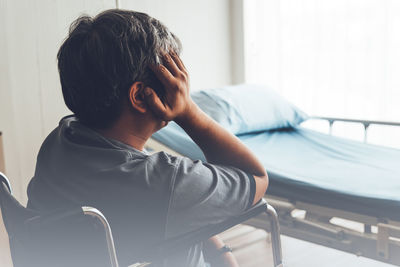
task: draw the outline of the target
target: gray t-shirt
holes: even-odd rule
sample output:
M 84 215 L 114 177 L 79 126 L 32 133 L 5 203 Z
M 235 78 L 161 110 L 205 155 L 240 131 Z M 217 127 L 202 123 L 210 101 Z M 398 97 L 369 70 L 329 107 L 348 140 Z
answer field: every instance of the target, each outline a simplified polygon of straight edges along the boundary
M 255 191 L 254 177 L 236 168 L 211 164 L 183 157 L 177 157 L 161 152 L 150 155 L 118 141 L 106 138 L 81 124 L 75 117 L 70 116 L 61 120 L 59 125 L 45 140 L 38 155 L 35 173 L 28 187 L 28 207 L 46 211 L 61 208 L 80 206 L 92 206 L 102 211 L 110 223 L 113 233 L 121 266 L 134 263 L 143 252 L 167 238 L 183 234 L 214 223 L 220 222 L 243 211 L 251 206 Z M 169 266 L 189 266 L 204 267 L 201 243 L 186 250 L 173 255 L 158 265 Z

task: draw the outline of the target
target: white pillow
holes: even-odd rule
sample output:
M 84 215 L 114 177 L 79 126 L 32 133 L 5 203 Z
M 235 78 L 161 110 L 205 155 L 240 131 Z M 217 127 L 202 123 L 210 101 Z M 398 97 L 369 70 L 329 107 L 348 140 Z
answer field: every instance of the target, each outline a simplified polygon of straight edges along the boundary
M 308 118 L 306 114 L 272 90 L 264 86 L 244 84 L 229 86 L 221 88 L 196 91 L 191 94 L 192 98 L 201 109 L 230 132 L 237 135 L 247 133 L 264 131 L 283 128 L 289 128 L 294 127 Z

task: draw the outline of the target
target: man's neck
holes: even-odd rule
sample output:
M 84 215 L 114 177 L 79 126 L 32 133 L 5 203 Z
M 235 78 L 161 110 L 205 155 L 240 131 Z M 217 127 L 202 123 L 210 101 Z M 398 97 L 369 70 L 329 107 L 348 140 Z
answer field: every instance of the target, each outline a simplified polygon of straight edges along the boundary
M 111 128 L 98 130 L 99 133 L 107 138 L 110 138 L 121 142 L 131 146 L 136 149 L 143 151 L 145 144 L 154 132 L 152 124 L 145 120 L 140 119 L 136 120 L 131 117 L 126 117 L 122 116 Z

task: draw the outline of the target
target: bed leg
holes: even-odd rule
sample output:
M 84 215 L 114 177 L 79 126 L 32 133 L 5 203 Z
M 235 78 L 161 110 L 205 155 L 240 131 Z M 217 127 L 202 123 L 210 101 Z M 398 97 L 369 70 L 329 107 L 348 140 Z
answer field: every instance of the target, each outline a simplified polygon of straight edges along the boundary
M 271 240 L 273 256 L 274 264 L 275 267 L 283 267 L 282 258 L 282 252 L 280 234 L 280 229 L 278 217 L 277 213 L 274 208 L 270 205 L 268 204 L 265 212 L 268 214 L 271 220 Z

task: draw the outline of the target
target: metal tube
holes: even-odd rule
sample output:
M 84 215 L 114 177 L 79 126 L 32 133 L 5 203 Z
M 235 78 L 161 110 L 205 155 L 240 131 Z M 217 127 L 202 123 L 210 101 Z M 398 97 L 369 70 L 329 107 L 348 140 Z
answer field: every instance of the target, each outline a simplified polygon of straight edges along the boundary
M 333 128 L 334 120 L 329 120 L 329 135 L 332 135 L 333 131 Z
M 370 125 L 369 123 L 363 123 L 364 129 L 364 143 L 367 143 L 368 133 L 368 129 Z
M 119 267 L 115 248 L 111 229 L 109 224 L 107 220 L 103 214 L 98 210 L 94 208 L 90 207 L 82 207 L 83 212 L 85 215 L 89 215 L 94 217 L 100 220 L 104 227 L 106 233 L 106 237 L 111 266 L 114 267 Z
M 282 251 L 280 235 L 280 229 L 278 217 L 277 213 L 275 210 L 271 205 L 267 204 L 267 207 L 265 211 L 270 217 L 271 219 L 271 238 L 273 257 L 274 263 L 274 267 L 283 266 L 282 259 Z
M 400 126 L 400 122 L 396 122 L 380 121 L 366 120 L 348 119 L 342 118 L 324 117 L 315 116 L 310 118 L 311 119 L 315 119 L 331 121 L 336 121 L 349 122 L 366 124 L 370 125 L 371 124 L 381 125 L 394 126 Z
M 13 194 L 12 188 L 9 180 L 5 174 L 1 172 L 0 171 L 0 176 L 1 176 L 5 183 L 8 188 L 11 195 Z

